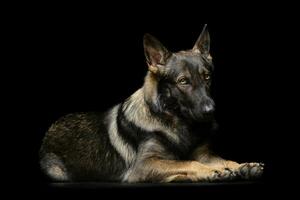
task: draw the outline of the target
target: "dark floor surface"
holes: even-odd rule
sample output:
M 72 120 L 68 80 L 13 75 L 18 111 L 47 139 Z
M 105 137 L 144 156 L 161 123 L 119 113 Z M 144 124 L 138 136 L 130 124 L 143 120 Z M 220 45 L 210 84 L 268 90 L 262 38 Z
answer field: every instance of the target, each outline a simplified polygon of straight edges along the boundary
M 44 184 L 41 188 L 42 194 L 50 198 L 63 197 L 63 198 L 68 197 L 84 198 L 99 197 L 100 200 L 104 196 L 109 196 L 109 198 L 122 197 L 122 198 L 139 199 L 149 198 L 153 199 L 160 198 L 170 198 L 174 199 L 178 198 L 181 199 L 196 196 L 200 199 L 203 197 L 218 198 L 220 197 L 225 198 L 229 197 L 232 198 L 236 197 L 237 198 L 243 195 L 247 197 L 265 197 L 270 192 L 267 186 L 267 184 L 262 181 L 238 181 L 240 182 L 214 183 L 165 183 L 161 184 L 145 183 L 132 184 L 122 183 L 100 183 L 96 182 L 74 183 L 54 183 Z

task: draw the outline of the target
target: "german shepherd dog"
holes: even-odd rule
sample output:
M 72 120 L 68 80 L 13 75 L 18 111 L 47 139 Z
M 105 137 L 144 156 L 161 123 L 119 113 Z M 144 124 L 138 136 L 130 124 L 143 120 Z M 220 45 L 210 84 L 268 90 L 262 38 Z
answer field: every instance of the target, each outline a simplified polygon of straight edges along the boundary
M 49 129 L 44 139 L 40 152 L 40 162 L 42 170 L 51 178 L 56 181 L 99 181 L 140 182 L 186 182 L 219 181 L 238 179 L 250 179 L 260 177 L 263 172 L 263 163 L 239 163 L 223 159 L 219 157 L 210 151 L 208 141 L 210 135 L 217 125 L 213 116 L 215 105 L 210 95 L 211 74 L 213 69 L 212 57 L 209 52 L 210 46 L 210 37 L 205 25 L 194 47 L 190 50 L 173 53 L 169 51 L 155 38 L 147 33 L 144 37 L 144 50 L 148 69 L 143 86 L 123 102 L 115 106 L 105 113 L 79 113 L 66 115 L 53 124 Z

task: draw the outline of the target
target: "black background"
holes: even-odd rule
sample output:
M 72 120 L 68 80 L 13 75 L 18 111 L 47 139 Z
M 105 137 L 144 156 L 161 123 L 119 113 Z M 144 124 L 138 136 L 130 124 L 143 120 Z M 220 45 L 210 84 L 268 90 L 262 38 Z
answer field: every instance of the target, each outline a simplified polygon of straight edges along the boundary
M 225 158 L 241 162 L 250 161 L 257 161 L 266 163 L 266 171 L 262 186 L 263 190 L 285 176 L 281 169 L 282 160 L 278 159 L 291 141 L 291 133 L 288 128 L 291 121 L 292 100 L 288 97 L 292 89 L 286 85 L 292 80 L 288 62 L 292 52 L 289 48 L 291 37 L 290 30 L 296 25 L 289 19 L 294 19 L 292 10 L 285 19 L 270 5 L 266 7 L 242 5 L 237 9 L 228 10 L 219 5 L 198 8 L 198 5 L 187 5 L 176 11 L 170 8 L 150 7 L 146 4 L 136 9 L 117 11 L 114 6 L 109 7 L 103 6 L 98 9 L 67 7 L 51 9 L 46 6 L 20 15 L 16 18 L 12 35 L 14 43 L 10 46 L 18 55 L 11 60 L 11 66 L 8 70 L 13 76 L 11 88 L 7 90 L 11 98 L 10 115 L 13 122 L 10 126 L 13 138 L 7 145 L 12 154 L 9 158 L 10 167 L 14 170 L 15 180 L 22 179 L 23 185 L 14 184 L 14 187 L 28 192 L 37 193 L 50 190 L 44 177 L 39 171 L 38 152 L 44 134 L 49 126 L 59 117 L 71 112 L 86 111 L 104 111 L 128 97 L 142 85 L 147 69 L 143 53 L 142 39 L 145 32 L 155 36 L 171 51 L 175 52 L 180 50 L 192 48 L 202 29 L 203 25 L 207 23 L 211 38 L 211 52 L 215 66 L 213 93 L 217 107 L 216 116 L 220 126 L 214 145 L 216 151 Z M 285 155 L 283 160 L 288 160 L 289 155 Z M 288 11 L 284 6 L 279 9 Z M 208 188 L 202 190 L 215 191 Z M 189 191 L 187 187 L 181 190 Z M 254 188 L 249 186 L 249 190 Z

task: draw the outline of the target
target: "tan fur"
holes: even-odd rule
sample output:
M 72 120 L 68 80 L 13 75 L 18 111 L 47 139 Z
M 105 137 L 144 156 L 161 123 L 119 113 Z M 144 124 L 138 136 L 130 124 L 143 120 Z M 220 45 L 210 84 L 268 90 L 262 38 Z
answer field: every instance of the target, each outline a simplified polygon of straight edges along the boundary
M 208 145 L 204 145 L 197 148 L 196 149 L 193 153 L 192 155 L 192 159 L 197 161 L 210 167 L 212 167 L 218 169 L 228 168 L 232 170 L 238 169 L 237 168 L 241 165 L 238 163 L 233 161 L 227 160 L 224 159 L 214 154 L 209 150 L 209 146 Z
M 159 142 L 153 139 L 148 141 L 141 146 L 143 147 L 139 150 L 138 159 L 133 167 L 124 174 L 123 181 L 128 182 L 163 182 L 186 181 L 193 182 L 200 181 L 204 181 L 217 180 L 223 178 L 228 178 L 228 171 L 221 167 L 215 167 L 204 164 L 194 160 L 184 161 L 179 161 L 174 159 L 171 154 L 162 147 Z
M 234 161 L 228 160 L 226 160 L 212 153 L 209 149 L 208 145 L 203 145 L 205 146 L 198 147 L 194 152 L 192 155 L 192 159 L 197 161 L 209 167 L 219 170 L 227 170 L 233 173 L 236 178 L 238 176 L 243 178 L 244 179 L 251 179 L 261 177 L 264 169 L 264 164 L 262 163 L 238 163 Z
M 145 79 L 143 88 L 145 97 L 145 99 L 149 101 L 156 100 L 157 96 L 157 84 L 158 84 L 156 75 L 149 71 L 146 76 Z
M 149 65 L 149 68 L 148 66 L 149 71 L 153 73 L 153 74 L 157 74 L 159 71 L 158 67 L 152 66 L 154 65 Z
M 148 161 L 148 167 L 153 167 L 154 170 L 155 168 L 155 175 L 159 174 L 164 177 L 161 182 L 182 181 L 200 181 L 207 180 L 214 175 L 216 170 L 208 167 L 198 162 L 194 161 L 184 161 L 162 160 L 158 160 L 154 159 Z

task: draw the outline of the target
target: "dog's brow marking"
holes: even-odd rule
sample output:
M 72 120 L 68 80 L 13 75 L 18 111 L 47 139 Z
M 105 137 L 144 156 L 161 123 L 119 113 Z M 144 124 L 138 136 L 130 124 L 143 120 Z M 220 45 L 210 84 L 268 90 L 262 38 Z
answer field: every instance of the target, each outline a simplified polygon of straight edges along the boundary
M 199 67 L 198 70 L 199 74 L 201 74 L 203 70 L 202 71 L 202 67 Z
M 200 67 L 199 68 L 198 70 L 199 74 L 207 73 L 210 71 L 204 66 Z
M 136 152 L 133 149 L 129 144 L 123 141 L 118 132 L 117 123 L 117 117 L 118 113 L 119 105 L 117 105 L 110 111 L 109 123 L 108 131 L 109 137 L 111 143 L 117 151 L 125 161 L 126 165 L 129 166 L 133 161 L 135 157 Z

